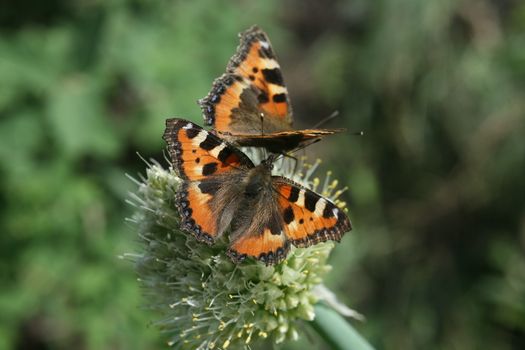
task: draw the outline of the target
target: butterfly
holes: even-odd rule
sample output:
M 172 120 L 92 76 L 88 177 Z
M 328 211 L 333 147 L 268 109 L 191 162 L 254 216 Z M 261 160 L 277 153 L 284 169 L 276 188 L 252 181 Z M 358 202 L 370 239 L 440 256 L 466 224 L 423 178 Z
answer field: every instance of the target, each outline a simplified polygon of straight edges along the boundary
M 240 43 L 234 56 L 230 59 L 225 73 L 214 81 L 212 88 L 208 95 L 198 101 L 204 116 L 205 124 L 210 126 L 223 138 L 240 146 L 248 146 L 263 147 L 273 153 L 282 153 L 314 142 L 325 136 L 340 132 L 345 129 L 314 129 L 296 130 L 292 129 L 293 118 L 289 95 L 282 76 L 281 70 L 267 35 L 258 26 L 254 26 L 240 34 Z
M 277 156 L 272 154 L 260 164 L 256 165 L 239 149 L 197 125 L 184 119 L 173 118 L 167 120 L 163 139 L 168 143 L 168 150 L 174 167 L 182 181 L 175 195 L 175 202 L 181 217 L 181 228 L 194 236 L 197 240 L 211 245 L 228 230 L 230 244 L 226 254 L 236 263 L 243 261 L 247 257 L 252 257 L 268 265 L 279 263 L 286 257 L 292 245 L 299 247 L 305 247 L 329 240 L 339 241 L 344 233 L 351 230 L 351 224 L 347 215 L 332 202 L 316 193 L 284 177 L 272 176 L 273 162 Z

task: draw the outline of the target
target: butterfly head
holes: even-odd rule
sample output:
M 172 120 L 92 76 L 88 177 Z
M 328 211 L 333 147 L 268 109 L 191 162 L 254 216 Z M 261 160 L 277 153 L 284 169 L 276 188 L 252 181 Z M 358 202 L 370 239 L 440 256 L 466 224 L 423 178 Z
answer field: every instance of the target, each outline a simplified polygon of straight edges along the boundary
M 270 154 L 266 159 L 261 162 L 261 165 L 265 167 L 266 169 L 270 171 L 273 170 L 274 166 L 274 162 L 275 162 L 279 155 L 277 154 Z

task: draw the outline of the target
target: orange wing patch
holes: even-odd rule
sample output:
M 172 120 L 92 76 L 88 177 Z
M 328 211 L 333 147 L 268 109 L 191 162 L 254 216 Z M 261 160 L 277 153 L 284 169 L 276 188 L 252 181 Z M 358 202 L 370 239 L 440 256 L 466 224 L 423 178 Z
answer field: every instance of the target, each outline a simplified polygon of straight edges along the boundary
M 166 129 L 163 138 L 168 144 L 168 149 L 173 162 L 178 171 L 180 176 L 184 179 L 192 181 L 202 180 L 210 176 L 224 173 L 232 170 L 232 168 L 245 167 L 253 167 L 253 164 L 245 155 L 216 136 L 211 134 L 205 130 L 190 122 L 185 120 L 173 118 L 166 121 Z
M 255 258 L 263 262 L 268 265 L 277 263 L 285 258 L 290 248 L 289 243 L 284 233 L 277 234 L 272 234 L 270 228 L 265 228 L 262 233 L 248 236 L 242 236 L 232 243 L 227 253 L 235 262 L 239 262 L 245 259 L 247 256 Z
M 242 79 L 236 79 L 232 77 L 231 78 L 233 81 L 231 85 L 224 92 L 221 96 L 221 101 L 215 107 L 215 116 L 216 120 L 215 127 L 216 130 L 226 131 L 230 130 L 231 115 L 234 109 L 239 108 L 241 101 L 241 95 L 243 91 L 249 87 L 248 83 Z
M 242 43 L 240 48 L 246 50 L 245 59 L 241 61 L 235 61 L 229 65 L 228 71 L 242 76 L 252 82 L 262 93 L 259 106 L 262 111 L 271 116 L 283 118 L 287 117 L 291 112 L 288 94 L 279 64 L 276 59 L 267 36 L 258 29 L 258 32 L 245 34 L 243 38 L 248 38 L 246 45 L 249 49 L 244 49 Z M 263 38 L 257 37 L 257 34 L 262 34 Z M 252 39 L 254 34 L 257 39 Z
M 210 204 L 213 196 L 202 188 L 204 187 L 198 182 L 185 183 L 176 195 L 176 204 L 182 219 L 181 222 L 181 228 L 192 233 L 198 240 L 210 244 L 212 244 L 217 234 L 217 221 L 210 213 L 212 212 Z
M 284 178 L 279 178 L 276 181 L 276 189 L 279 194 L 279 206 L 281 210 L 284 222 L 284 231 L 289 240 L 296 246 L 301 247 L 305 247 L 329 240 L 339 241 L 343 234 L 351 229 L 351 225 L 350 221 L 344 212 L 331 202 L 312 191 L 301 187 Z
M 212 89 L 209 95 L 205 98 L 199 101 L 204 114 L 206 117 L 206 124 L 213 125 L 216 130 L 222 132 L 235 132 L 235 117 L 235 113 L 240 109 L 242 100 L 242 95 L 244 91 L 248 91 L 251 87 L 251 83 L 239 75 L 233 75 L 225 74 L 214 81 Z M 256 98 L 257 92 L 253 91 L 253 101 L 247 101 L 243 107 L 248 108 L 253 115 L 257 115 Z

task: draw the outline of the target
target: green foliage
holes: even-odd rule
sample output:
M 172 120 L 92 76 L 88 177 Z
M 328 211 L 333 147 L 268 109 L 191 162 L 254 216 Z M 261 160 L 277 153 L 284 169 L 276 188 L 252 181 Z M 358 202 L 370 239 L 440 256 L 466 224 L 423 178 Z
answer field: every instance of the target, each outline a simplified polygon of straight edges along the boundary
M 329 285 L 341 299 L 365 315 L 368 321 L 354 324 L 377 349 L 435 349 L 450 348 L 505 349 L 519 348 L 525 337 L 524 287 L 525 235 L 525 117 L 525 46 L 523 41 L 525 6 L 520 2 L 478 1 L 357 0 L 262 2 L 193 1 L 145 2 L 130 0 L 91 2 L 57 0 L 51 2 L 11 1 L 0 13 L 0 348 L 77 348 L 96 349 L 164 347 L 163 336 L 147 325 L 155 316 L 139 307 L 144 303 L 130 264 L 116 259 L 120 253 L 137 250 L 135 232 L 122 221 L 132 210 L 123 204 L 127 193 L 135 186 L 123 176 L 143 171 L 144 167 L 135 152 L 162 160 L 164 118 L 174 115 L 201 122 L 196 100 L 205 95 L 237 45 L 236 33 L 255 23 L 267 30 L 278 53 L 290 92 L 298 127 L 313 125 L 337 108 L 342 116 L 330 126 L 366 131 L 364 137 L 337 135 L 307 150 L 308 154 L 323 155 L 323 161 L 350 190 L 346 195 L 355 229 L 332 252 Z M 309 348 L 308 337 L 301 337 L 300 342 L 285 344 L 288 349 Z

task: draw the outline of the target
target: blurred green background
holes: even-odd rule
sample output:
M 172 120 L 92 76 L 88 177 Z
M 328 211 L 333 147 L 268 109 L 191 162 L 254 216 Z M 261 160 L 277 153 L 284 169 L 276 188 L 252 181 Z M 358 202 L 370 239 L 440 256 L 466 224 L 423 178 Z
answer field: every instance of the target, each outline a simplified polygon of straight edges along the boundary
M 141 307 L 143 301 L 130 264 L 117 258 L 119 254 L 138 250 L 134 229 L 123 221 L 133 210 L 123 202 L 134 185 L 123 175 L 144 172 L 145 165 L 135 153 L 162 160 L 164 119 L 170 116 L 181 116 L 202 123 L 200 110 L 194 101 L 206 95 L 214 78 L 220 75 L 238 43 L 237 33 L 256 23 L 266 30 L 280 59 L 293 104 L 297 127 L 309 127 L 336 110 L 342 115 L 327 126 L 366 131 L 364 138 L 338 134 L 307 150 L 308 156 L 323 158 L 323 171 L 330 169 L 349 190 L 346 194 L 355 229 L 337 246 L 331 260 L 335 268 L 326 281 L 340 299 L 366 316 L 366 322 L 351 322 L 377 349 L 519 349 L 525 344 L 525 3 L 513 0 L 281 1 L 158 1 L 122 0 L 110 1 L 2 1 L 0 11 L 0 349 L 140 349 L 165 347 L 165 337 L 147 323 L 156 317 Z M 286 349 L 324 348 L 313 334 L 313 346 L 304 335 L 299 343 L 284 345 Z

